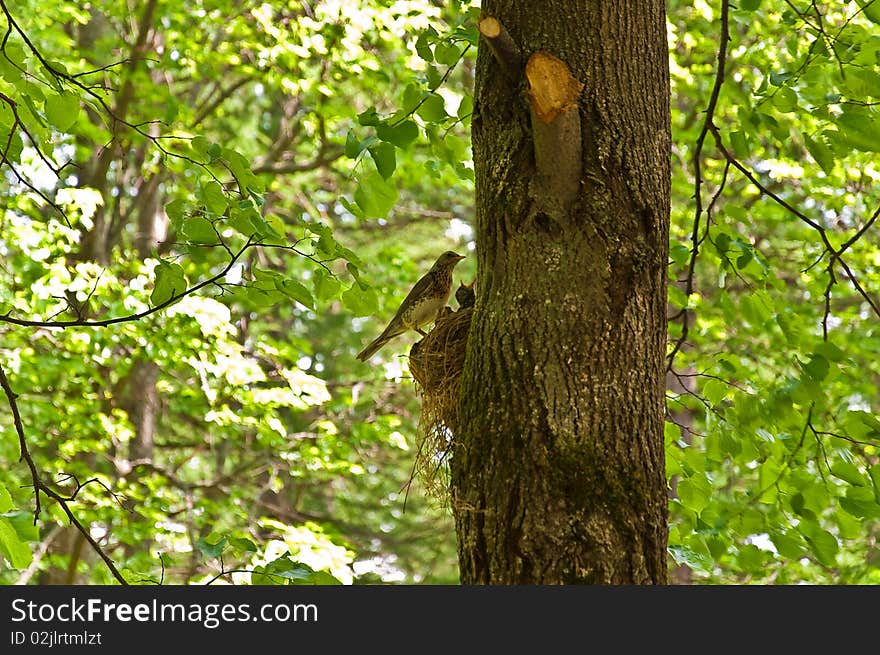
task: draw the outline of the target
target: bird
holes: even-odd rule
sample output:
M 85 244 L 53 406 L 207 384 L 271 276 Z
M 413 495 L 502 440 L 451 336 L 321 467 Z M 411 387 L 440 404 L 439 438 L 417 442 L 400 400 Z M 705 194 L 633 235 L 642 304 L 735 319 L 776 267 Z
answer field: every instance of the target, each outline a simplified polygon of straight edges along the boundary
M 361 361 L 366 361 L 389 341 L 411 329 L 425 336 L 422 326 L 434 321 L 446 305 L 451 293 L 453 268 L 465 257 L 452 251 L 447 251 L 440 255 L 430 270 L 419 279 L 402 302 L 396 313 L 382 333 L 361 351 L 356 357 Z
M 466 284 L 462 281 L 455 293 L 455 297 L 459 305 L 459 310 L 475 306 L 475 293 L 474 286 L 476 279 L 469 284 Z

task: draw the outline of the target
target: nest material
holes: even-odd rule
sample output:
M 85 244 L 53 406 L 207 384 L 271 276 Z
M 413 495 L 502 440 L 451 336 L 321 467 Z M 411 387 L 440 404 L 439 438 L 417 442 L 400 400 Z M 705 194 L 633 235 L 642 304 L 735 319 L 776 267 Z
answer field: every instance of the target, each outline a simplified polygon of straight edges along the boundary
M 418 386 L 422 399 L 421 413 L 419 423 L 419 445 L 413 472 L 421 476 L 429 494 L 443 496 L 448 488 L 440 473 L 445 470 L 443 464 L 451 451 L 452 439 L 457 429 L 459 385 L 464 362 L 473 307 L 466 307 L 453 312 L 447 308 L 447 312 L 437 320 L 430 333 L 412 346 L 410 353 L 409 368 Z

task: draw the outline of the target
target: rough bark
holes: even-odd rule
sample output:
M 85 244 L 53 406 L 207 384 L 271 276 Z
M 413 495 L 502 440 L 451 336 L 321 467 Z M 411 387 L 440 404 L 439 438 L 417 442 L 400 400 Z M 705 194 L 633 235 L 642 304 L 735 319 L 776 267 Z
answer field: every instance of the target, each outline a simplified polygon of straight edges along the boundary
M 479 47 L 472 132 L 476 178 L 478 293 L 462 380 L 460 419 L 451 468 L 462 583 L 470 584 L 667 583 L 667 501 L 663 451 L 666 276 L 669 209 L 669 84 L 664 3 L 659 0 L 621 0 L 581 3 L 570 0 L 547 0 L 538 7 L 525 0 L 485 0 L 482 12 L 499 20 L 523 56 L 521 79 L 511 80 L 510 63 L 499 60 L 483 39 Z M 549 94 L 525 74 L 536 53 L 562 61 L 578 86 L 573 109 L 562 108 L 550 121 L 534 94 Z M 564 135 L 580 133 L 573 156 Z

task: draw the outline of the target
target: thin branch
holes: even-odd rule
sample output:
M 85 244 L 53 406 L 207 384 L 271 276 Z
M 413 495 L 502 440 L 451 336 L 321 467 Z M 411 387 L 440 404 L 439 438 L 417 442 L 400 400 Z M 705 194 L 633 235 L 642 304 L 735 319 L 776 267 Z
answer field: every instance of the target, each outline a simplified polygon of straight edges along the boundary
M 29 138 L 34 149 L 44 161 L 47 161 L 36 142 L 27 130 L 18 113 L 16 101 L 4 94 L 0 93 L 0 101 L 8 105 L 13 115 L 13 123 L 10 129 L 8 138 L 0 158 L 0 166 L 6 163 L 18 181 L 38 196 L 62 216 L 69 228 L 71 224 L 64 210 L 20 174 L 8 157 L 17 128 L 22 130 Z M 47 162 L 48 166 L 58 175 L 61 169 L 56 172 L 54 167 Z
M 828 323 L 831 313 L 831 294 L 833 286 L 836 284 L 836 278 L 832 259 L 827 268 L 828 280 L 824 293 L 824 309 L 822 321 L 823 338 L 824 343 L 828 341 Z
M 337 146 L 328 146 L 325 148 L 322 143 L 322 146 L 315 158 L 306 162 L 299 163 L 292 160 L 261 164 L 255 165 L 252 169 L 253 173 L 258 174 L 262 173 L 283 174 L 287 174 L 315 170 L 329 165 L 341 157 L 344 153 L 344 149 Z
M 880 215 L 880 207 L 878 207 L 869 219 L 850 239 L 843 243 L 837 251 L 839 256 L 858 241 L 871 227 Z
M 837 263 L 844 269 L 856 290 L 869 305 L 878 317 L 880 317 L 880 306 L 862 286 L 853 272 L 842 256 L 842 250 L 834 247 L 830 241 L 827 231 L 824 227 L 793 206 L 784 199 L 760 182 L 754 173 L 740 162 L 724 145 L 719 129 L 713 124 L 710 129 L 716 141 L 716 145 L 725 158 L 765 195 L 784 208 L 818 233 L 827 253 L 831 256 L 830 267 Z M 867 230 L 876 218 L 875 215 L 857 234 L 856 239 Z
M 55 500 L 60 506 L 70 521 L 88 542 L 105 563 L 115 579 L 123 585 L 128 584 L 115 565 L 112 560 L 91 535 L 89 529 L 80 522 L 70 509 L 68 502 L 73 498 L 67 498 L 61 495 L 45 483 L 41 478 L 28 448 L 17 402 L 17 396 L 11 388 L 4 369 L 0 365 L 0 384 L 4 391 L 13 416 L 13 421 L 19 440 L 21 459 L 25 460 L 30 469 L 35 498 L 34 524 L 36 524 L 41 510 L 40 497 L 40 492 Z
M 15 318 L 9 315 L 0 315 L 0 322 L 5 322 L 20 326 L 35 327 L 53 327 L 60 328 L 83 327 L 106 327 L 111 325 L 139 320 L 158 312 L 201 289 L 214 283 L 226 276 L 245 251 L 259 244 L 253 241 L 251 236 L 243 247 L 235 254 L 219 273 L 194 285 L 186 290 L 172 296 L 164 302 L 136 314 L 99 320 L 84 320 L 80 319 L 65 321 L 40 321 Z
M 192 123 L 192 127 L 196 127 L 234 93 L 244 85 L 251 81 L 249 78 L 242 78 L 221 91 L 211 102 L 201 107 L 194 118 Z
M 877 442 L 869 442 L 856 439 L 847 435 L 843 435 L 835 432 L 818 430 L 810 423 L 810 429 L 817 435 L 827 436 L 846 441 L 850 443 L 865 446 L 877 446 Z
M 691 238 L 692 246 L 685 291 L 689 297 L 694 291 L 694 276 L 700 243 L 699 234 L 701 218 L 703 211 L 701 188 L 703 183 L 701 158 L 705 140 L 713 124 L 714 115 L 724 82 L 728 47 L 730 40 L 729 17 L 729 0 L 722 0 L 720 21 L 721 29 L 714 82 L 707 108 L 704 122 L 696 141 L 693 159 L 695 181 L 694 186 L 695 211 Z M 681 321 L 682 331 L 672 350 L 667 356 L 668 361 L 667 370 L 672 370 L 676 354 L 680 351 L 687 339 L 690 325 L 690 315 L 686 307 L 681 313 Z M 716 201 L 713 197 L 712 204 Z

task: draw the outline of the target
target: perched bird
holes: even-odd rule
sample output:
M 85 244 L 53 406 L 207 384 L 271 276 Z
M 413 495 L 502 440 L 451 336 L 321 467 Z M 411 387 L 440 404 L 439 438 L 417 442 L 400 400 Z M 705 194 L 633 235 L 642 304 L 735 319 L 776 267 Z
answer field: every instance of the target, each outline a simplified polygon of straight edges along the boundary
M 366 361 L 391 339 L 411 329 L 425 335 L 421 327 L 435 320 L 446 305 L 451 293 L 453 268 L 465 257 L 448 250 L 438 258 L 432 267 L 412 288 L 383 332 L 356 356 L 361 361 Z

